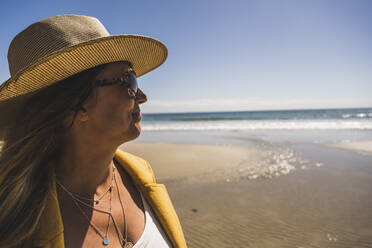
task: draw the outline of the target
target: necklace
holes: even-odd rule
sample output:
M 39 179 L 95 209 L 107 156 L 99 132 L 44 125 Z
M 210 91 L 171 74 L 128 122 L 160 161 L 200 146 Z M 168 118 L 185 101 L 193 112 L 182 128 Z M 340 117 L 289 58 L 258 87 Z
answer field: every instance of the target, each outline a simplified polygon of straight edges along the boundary
M 120 242 L 123 248 L 131 248 L 135 245 L 133 243 L 127 240 L 127 223 L 125 214 L 125 210 L 122 202 L 120 192 L 116 178 L 115 173 L 115 166 L 113 166 L 113 174 L 111 182 L 109 189 L 96 200 L 91 198 L 87 198 L 79 195 L 75 193 L 71 192 L 65 187 L 57 180 L 56 181 L 61 188 L 71 197 L 74 203 L 79 210 L 82 214 L 87 220 L 89 224 L 103 240 L 102 242 L 105 246 L 109 245 L 108 230 L 109 230 L 110 220 L 112 220 Z M 108 215 L 108 222 L 105 235 L 103 235 L 99 229 L 89 218 L 85 212 L 81 207 L 79 203 L 94 210 Z M 121 206 L 125 227 L 124 228 L 124 238 L 121 233 L 115 219 L 112 214 L 112 198 L 113 180 L 117 188 L 119 201 Z M 110 204 L 109 211 L 105 211 L 100 209 L 95 208 L 83 201 L 84 200 L 92 202 L 92 201 L 97 203 L 109 192 L 110 194 Z
M 112 216 L 112 191 L 114 178 L 115 174 L 115 169 L 116 169 L 113 165 L 113 172 L 110 187 L 97 199 L 91 198 L 87 198 L 79 195 L 79 194 L 71 192 L 67 188 L 63 186 L 63 184 L 56 179 L 57 184 L 71 197 L 74 203 L 79 210 L 99 236 L 103 239 L 102 240 L 103 245 L 107 246 L 109 243 L 108 232 L 110 224 L 110 220 Z M 102 234 L 98 227 L 92 222 L 91 222 L 89 218 L 85 212 L 81 207 L 79 204 L 80 203 L 90 208 L 99 212 L 104 213 L 108 215 L 108 219 L 106 228 L 105 235 L 102 235 Z M 81 200 L 82 199 L 86 200 L 87 201 L 94 202 L 98 204 L 100 201 L 109 191 L 111 193 L 110 194 L 109 212 L 103 210 L 97 209 L 86 203 Z
M 94 202 L 97 204 L 99 204 L 102 199 L 108 192 L 112 190 L 114 180 L 115 172 L 116 169 L 114 165 L 113 168 L 113 172 L 110 185 L 108 189 L 100 196 L 96 199 L 92 198 L 89 198 L 82 196 L 81 195 L 70 191 L 65 187 L 57 180 L 56 180 L 60 187 L 65 191 L 69 193 L 69 195 L 73 195 L 76 199 L 77 198 L 88 201 L 93 202 Z
M 81 207 L 79 204 L 80 200 L 76 198 L 75 199 L 73 195 L 70 195 L 74 202 L 76 206 L 85 217 L 90 225 L 102 239 L 102 241 L 103 245 L 107 246 L 109 243 L 108 230 L 109 230 L 111 215 L 112 217 L 112 198 L 111 189 L 110 192 L 110 205 L 109 212 L 108 212 L 98 209 L 92 207 L 87 204 L 83 204 L 94 210 L 104 213 L 108 214 L 108 222 L 106 228 L 105 236 L 102 235 L 100 230 L 99 229 L 89 218 L 85 212 Z
M 127 240 L 127 223 L 125 214 L 125 210 L 122 202 L 120 192 L 116 178 L 117 177 L 114 177 L 116 188 L 117 186 L 118 192 L 118 196 L 122 211 L 122 213 L 125 225 L 124 234 L 124 239 L 122 236 L 120 232 L 118 232 L 119 236 L 121 237 L 122 243 L 122 247 L 127 248 L 131 248 L 135 245 L 133 243 Z M 116 227 L 116 224 L 115 225 Z

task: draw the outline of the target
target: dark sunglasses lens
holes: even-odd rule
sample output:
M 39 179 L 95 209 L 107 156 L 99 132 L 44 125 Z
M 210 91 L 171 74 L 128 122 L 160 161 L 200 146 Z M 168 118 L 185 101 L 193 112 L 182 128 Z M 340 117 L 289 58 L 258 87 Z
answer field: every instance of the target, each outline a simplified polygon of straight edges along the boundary
M 135 93 L 137 93 L 138 89 L 138 85 L 136 77 L 134 73 L 129 73 L 128 76 L 129 81 L 130 85 L 130 89 Z

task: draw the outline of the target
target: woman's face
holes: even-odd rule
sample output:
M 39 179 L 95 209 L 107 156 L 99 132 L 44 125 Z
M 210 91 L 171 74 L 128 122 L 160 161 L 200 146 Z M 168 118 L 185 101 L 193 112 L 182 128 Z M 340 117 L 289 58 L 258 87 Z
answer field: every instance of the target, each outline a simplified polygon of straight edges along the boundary
M 93 95 L 84 106 L 86 110 L 87 120 L 85 123 L 93 135 L 103 136 L 115 142 L 123 143 L 137 138 L 141 131 L 140 121 L 142 116 L 140 112 L 139 105 L 147 101 L 146 95 L 139 89 L 136 98 L 129 95 L 128 88 L 120 84 L 112 84 L 114 85 L 98 86 L 95 93 Z M 107 65 L 96 77 L 96 81 L 100 81 L 104 80 L 111 81 L 120 77 L 127 73 L 130 68 L 128 64 L 123 62 L 118 62 Z

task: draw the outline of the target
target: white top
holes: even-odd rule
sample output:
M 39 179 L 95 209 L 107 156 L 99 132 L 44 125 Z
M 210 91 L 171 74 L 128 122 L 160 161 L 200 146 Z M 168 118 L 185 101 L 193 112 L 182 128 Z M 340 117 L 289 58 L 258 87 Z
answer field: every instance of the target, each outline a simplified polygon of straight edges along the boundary
M 140 238 L 137 242 L 132 248 L 171 248 L 172 246 L 156 217 L 151 208 L 144 197 L 143 197 L 142 193 L 140 193 L 145 212 L 145 227 L 143 232 Z

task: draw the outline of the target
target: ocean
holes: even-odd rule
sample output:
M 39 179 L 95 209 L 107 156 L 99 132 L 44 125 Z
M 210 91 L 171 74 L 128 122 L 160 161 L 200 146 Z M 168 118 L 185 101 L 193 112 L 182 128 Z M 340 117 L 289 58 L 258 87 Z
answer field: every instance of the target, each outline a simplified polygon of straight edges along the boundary
M 357 109 L 334 109 L 300 110 L 262 111 L 227 112 L 183 113 L 143 114 L 143 118 L 141 123 L 143 132 L 137 141 L 170 143 L 193 144 L 234 145 L 256 145 L 259 143 L 298 143 L 325 144 L 341 142 L 372 140 L 372 108 L 359 108 Z
M 372 108 L 362 108 L 360 109 L 330 109 L 308 110 L 292 110 L 270 111 L 255 111 L 233 112 L 213 112 L 197 113 L 143 114 L 143 130 L 150 131 L 190 130 L 284 130 L 372 130 Z

